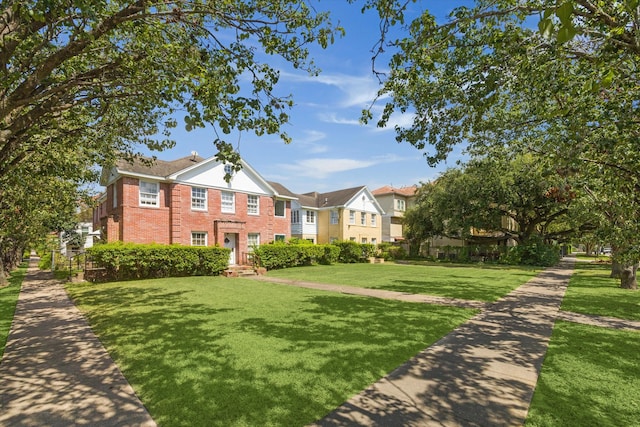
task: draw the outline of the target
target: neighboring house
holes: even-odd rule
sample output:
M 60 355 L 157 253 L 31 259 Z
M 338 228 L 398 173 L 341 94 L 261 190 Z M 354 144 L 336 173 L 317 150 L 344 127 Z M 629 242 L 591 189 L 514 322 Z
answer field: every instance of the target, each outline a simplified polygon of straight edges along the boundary
M 82 250 L 89 248 L 93 246 L 93 237 L 96 235 L 93 232 L 93 224 L 88 222 L 78 223 L 76 230 L 74 232 L 82 236 L 84 244 L 83 245 Z M 79 248 L 70 248 L 68 244 L 70 237 L 65 232 L 61 232 L 59 237 L 60 241 L 60 252 L 63 256 L 67 256 L 69 250 L 73 250 L 74 252 Z
M 100 183 L 107 188 L 99 200 L 99 205 L 94 211 L 94 225 L 100 229 L 102 238 L 108 242 L 119 241 L 137 243 L 177 244 L 199 246 L 223 246 L 231 249 L 230 264 L 244 264 L 253 245 L 288 239 L 290 234 L 291 195 L 281 193 L 263 178 L 246 162 L 241 161 L 242 169 L 236 172 L 213 157 L 205 159 L 192 152 L 191 156 L 172 161 L 150 160 L 130 162 L 120 161 L 114 167 L 103 169 Z M 224 178 L 228 172 L 232 175 L 229 183 Z
M 366 186 L 352 188 L 323 193 L 313 192 L 294 195 L 298 198 L 292 202 L 292 213 L 291 236 L 322 244 L 343 240 L 349 240 L 361 243 L 368 243 L 377 244 L 381 242 L 382 231 L 380 218 L 385 213 Z
M 387 242 L 400 242 L 404 240 L 403 227 L 403 219 L 405 211 L 414 204 L 416 194 L 417 190 L 417 186 L 412 186 L 397 188 L 390 186 L 385 186 L 372 191 L 372 193 L 385 213 L 382 217 L 382 241 Z

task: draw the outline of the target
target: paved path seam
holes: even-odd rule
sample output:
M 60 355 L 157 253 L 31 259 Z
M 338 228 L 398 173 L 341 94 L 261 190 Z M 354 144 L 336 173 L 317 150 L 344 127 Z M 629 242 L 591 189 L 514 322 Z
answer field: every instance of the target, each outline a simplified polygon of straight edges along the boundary
M 152 427 L 156 425 L 128 382 L 93 332 L 84 317 L 70 300 L 60 281 L 52 279 L 51 273 L 37 271 L 37 261 L 32 259 L 21 289 L 12 326 L 0 365 L 0 425 L 8 427 L 19 426 L 35 426 L 64 427 L 75 426 L 110 427 L 121 426 Z

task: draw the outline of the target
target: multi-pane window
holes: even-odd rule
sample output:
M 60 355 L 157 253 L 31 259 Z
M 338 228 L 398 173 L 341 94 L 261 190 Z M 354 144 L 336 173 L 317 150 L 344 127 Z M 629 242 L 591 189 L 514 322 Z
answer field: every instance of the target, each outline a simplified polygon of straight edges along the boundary
M 356 237 L 350 237 L 350 239 L 348 240 L 352 241 L 356 241 Z
M 260 245 L 260 234 L 258 233 L 249 233 L 247 236 L 248 252 L 252 252 L 256 246 Z
M 372 244 L 376 245 L 377 243 L 377 238 L 372 238 L 371 241 Z
M 281 200 L 277 200 L 275 201 L 274 212 L 275 216 L 280 217 L 285 217 L 285 201 Z
M 291 215 L 291 223 L 294 224 L 299 224 L 300 222 L 300 211 L 298 210 L 292 210 Z
M 247 210 L 248 214 L 254 215 L 258 215 L 259 213 L 259 199 L 257 195 L 248 195 Z
M 365 244 L 367 243 L 367 239 L 366 237 L 362 237 L 361 242 L 361 243 Z
M 193 187 L 191 189 L 191 208 L 195 210 L 207 210 L 207 191 L 205 188 Z
M 355 224 L 355 211 L 351 210 L 349 213 L 349 223 L 351 224 Z
M 339 214 L 337 210 L 331 210 L 330 213 L 330 223 L 333 224 L 338 224 L 339 222 Z
M 139 181 L 139 202 L 140 206 L 159 206 L 159 185 L 157 182 Z
M 361 225 L 364 226 L 366 225 L 366 214 L 365 212 L 361 212 Z
M 405 200 L 401 199 L 396 199 L 396 209 L 399 211 L 405 211 L 406 207 Z
M 192 232 L 191 235 L 191 245 L 194 246 L 207 246 L 207 233 L 205 232 Z
M 275 241 L 278 242 L 284 242 L 286 238 L 286 235 L 282 234 L 275 234 L 274 237 Z
M 306 223 L 313 224 L 315 223 L 315 211 L 306 210 Z
M 225 191 L 221 192 L 221 211 L 227 213 L 235 213 L 235 196 L 233 192 L 228 192 Z
M 371 214 L 371 225 L 372 227 L 376 227 L 377 225 L 377 215 L 375 214 Z

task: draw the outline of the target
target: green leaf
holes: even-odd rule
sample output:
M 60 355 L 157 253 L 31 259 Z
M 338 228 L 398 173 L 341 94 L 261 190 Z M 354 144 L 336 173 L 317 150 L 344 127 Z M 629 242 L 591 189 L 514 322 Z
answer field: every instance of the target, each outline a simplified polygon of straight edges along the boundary
M 611 86 L 615 77 L 615 73 L 613 69 L 609 69 L 609 71 L 602 77 L 601 82 L 601 86 L 607 88 Z
M 562 4 L 556 9 L 556 15 L 560 20 L 564 27 L 565 26 L 571 25 L 572 15 L 574 11 L 573 3 L 571 1 L 567 1 Z
M 549 18 L 545 18 L 545 19 L 540 20 L 538 24 L 539 31 L 542 36 L 546 38 L 550 38 L 552 33 L 554 29 L 553 21 Z
M 572 25 L 570 26 L 563 25 L 558 32 L 557 39 L 559 43 L 564 43 L 569 41 L 573 39 L 577 33 L 576 29 Z

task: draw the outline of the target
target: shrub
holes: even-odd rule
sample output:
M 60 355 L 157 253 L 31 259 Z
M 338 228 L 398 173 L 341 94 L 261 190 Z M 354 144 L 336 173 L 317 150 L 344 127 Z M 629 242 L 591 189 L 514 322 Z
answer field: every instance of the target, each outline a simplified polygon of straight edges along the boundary
M 338 258 L 338 262 L 343 263 L 355 263 L 366 262 L 369 257 L 376 256 L 377 252 L 376 245 L 363 243 L 358 243 L 354 241 L 336 241 L 331 244 L 338 247 L 340 251 Z
M 259 267 L 263 267 L 267 269 L 278 269 L 306 265 L 311 265 L 316 263 L 329 264 L 336 262 L 340 250 L 329 247 L 332 245 L 318 245 L 312 244 L 307 241 L 300 241 L 297 243 L 290 243 L 277 242 L 256 247 L 253 252 L 254 261 Z
M 379 256 L 383 258 L 388 261 L 391 261 L 397 259 L 405 259 L 407 256 L 407 252 L 403 247 L 395 245 L 389 242 L 383 242 L 378 245 Z
M 532 242 L 516 246 L 509 248 L 500 258 L 500 262 L 507 264 L 518 265 L 524 265 L 541 266 L 546 267 L 556 265 L 560 259 L 560 248 L 556 246 L 548 245 L 541 242 Z
M 197 275 L 217 275 L 227 268 L 230 250 L 226 248 L 217 247 L 196 247 L 176 245 L 108 243 L 110 244 L 97 245 L 87 250 L 93 262 L 105 269 L 104 280 L 124 280 Z
M 323 247 L 323 256 L 317 261 L 321 264 L 328 265 L 338 262 L 339 257 L 340 253 L 340 248 L 334 245 L 328 244 L 324 245 L 320 245 Z

